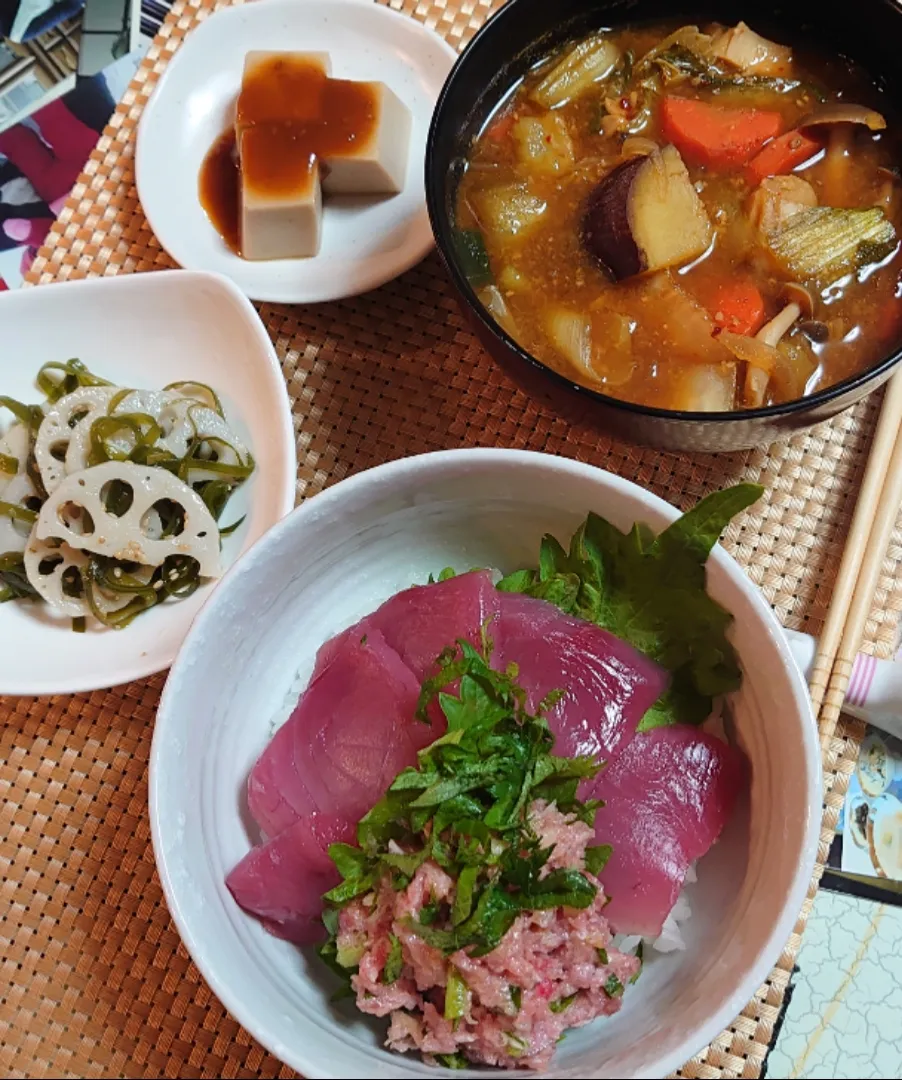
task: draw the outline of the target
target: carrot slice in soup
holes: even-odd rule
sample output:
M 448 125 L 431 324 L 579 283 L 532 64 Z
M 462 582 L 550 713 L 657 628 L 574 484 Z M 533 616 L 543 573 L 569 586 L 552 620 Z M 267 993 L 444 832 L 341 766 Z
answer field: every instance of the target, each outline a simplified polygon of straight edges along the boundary
M 676 146 L 686 159 L 697 164 L 718 168 L 738 167 L 747 164 L 764 144 L 778 135 L 783 124 L 780 113 L 768 110 L 728 108 L 685 98 L 665 97 L 662 104 L 661 121 L 665 137 Z
M 760 292 L 752 281 L 745 279 L 720 283 L 716 291 L 710 309 L 716 326 L 739 335 L 752 335 L 763 325 L 765 318 L 765 306 Z
M 822 149 L 822 142 L 806 134 L 800 130 L 792 130 L 772 140 L 749 163 L 747 174 L 751 183 L 757 184 L 768 177 L 788 173 L 811 158 Z

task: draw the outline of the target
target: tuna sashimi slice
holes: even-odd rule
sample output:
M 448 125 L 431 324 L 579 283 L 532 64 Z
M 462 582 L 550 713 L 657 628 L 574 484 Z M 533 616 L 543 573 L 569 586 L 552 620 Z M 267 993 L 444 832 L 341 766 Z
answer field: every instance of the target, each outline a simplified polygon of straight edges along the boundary
M 321 916 L 322 912 L 322 894 L 339 883 L 340 875 L 327 854 L 329 845 L 336 842 L 353 843 L 356 837 L 355 825 L 342 815 L 313 814 L 300 819 L 273 839 L 252 849 L 228 875 L 226 883 L 238 904 L 248 912 L 259 917 L 269 931 L 278 937 L 301 944 L 313 943 L 325 937 Z
M 436 670 L 435 661 L 441 652 L 462 638 L 479 648 L 482 626 L 490 620 L 489 633 L 499 611 L 499 596 L 488 571 L 473 571 L 433 584 L 406 589 L 388 600 L 364 622 L 380 631 L 409 667 L 418 681 L 422 682 Z
M 314 811 L 337 814 L 356 823 L 384 794 L 392 780 L 403 769 L 416 763 L 416 750 L 440 734 L 414 718 L 420 687 L 409 668 L 375 628 L 367 628 L 362 634 L 345 632 L 307 688 L 288 721 L 280 728 L 252 770 L 248 784 L 248 804 L 252 815 L 267 837 L 274 837 Z
M 656 938 L 678 897 L 689 865 L 706 853 L 718 837 L 733 808 L 738 791 L 745 786 L 746 760 L 741 752 L 717 738 L 685 725 L 675 725 L 636 735 L 612 765 L 601 772 L 591 786 L 591 797 L 605 800 L 596 817 L 596 842 L 613 845 L 611 857 L 599 876 L 611 900 L 604 912 L 614 931 Z
M 512 661 L 519 666 L 518 682 L 527 690 L 530 706 L 534 708 L 553 690 L 565 690 L 564 698 L 548 713 L 548 723 L 556 737 L 555 751 L 559 756 L 596 755 L 609 762 L 617 757 L 633 737 L 644 714 L 666 688 L 669 677 L 666 671 L 628 644 L 595 624 L 566 615 L 552 604 L 518 594 L 499 593 L 500 612 L 495 631 L 496 650 L 492 665 L 502 670 Z

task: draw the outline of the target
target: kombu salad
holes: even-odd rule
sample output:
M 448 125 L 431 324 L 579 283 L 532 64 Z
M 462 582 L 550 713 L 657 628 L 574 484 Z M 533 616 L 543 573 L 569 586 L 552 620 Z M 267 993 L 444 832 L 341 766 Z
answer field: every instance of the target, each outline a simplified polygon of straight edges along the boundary
M 0 407 L 14 418 L 0 437 L 0 601 L 27 600 L 46 603 L 54 612 L 71 619 L 73 629 L 83 632 L 90 617 L 109 628 L 122 629 L 139 615 L 170 598 L 181 599 L 193 594 L 205 578 L 219 576 L 221 539 L 237 529 L 243 518 L 219 525 L 230 498 L 255 469 L 254 457 L 228 422 L 215 389 L 189 380 L 172 383 L 159 390 L 141 390 L 117 385 L 91 371 L 78 359 L 44 364 L 35 379 L 43 400 L 37 405 L 0 395 Z

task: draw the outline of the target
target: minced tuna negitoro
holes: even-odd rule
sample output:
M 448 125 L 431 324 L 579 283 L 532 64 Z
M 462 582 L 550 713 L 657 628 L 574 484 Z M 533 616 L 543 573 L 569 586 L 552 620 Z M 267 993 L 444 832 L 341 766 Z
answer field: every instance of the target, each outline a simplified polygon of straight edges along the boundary
M 483 955 L 428 943 L 417 929 L 424 921 L 449 926 L 457 893 L 457 881 L 431 858 L 418 868 L 407 888 L 397 889 L 387 875 L 375 889 L 349 903 L 340 913 L 336 941 L 337 955 L 349 961 L 356 958 L 358 970 L 351 980 L 358 1007 L 365 1013 L 391 1018 L 387 1046 L 398 1051 L 416 1050 L 443 1065 L 462 1058 L 499 1066 L 547 1067 L 563 1032 L 619 1010 L 624 987 L 639 975 L 641 958 L 615 950 L 604 910 L 608 898 L 594 876 L 585 872 L 585 851 L 595 837 L 592 827 L 538 799 L 530 808 L 527 821 L 541 848 L 551 850 L 544 870 L 549 874 L 556 870 L 581 872 L 596 891 L 586 907 L 530 908 L 517 915 L 498 946 Z M 392 971 L 391 964 L 400 955 L 400 967 Z

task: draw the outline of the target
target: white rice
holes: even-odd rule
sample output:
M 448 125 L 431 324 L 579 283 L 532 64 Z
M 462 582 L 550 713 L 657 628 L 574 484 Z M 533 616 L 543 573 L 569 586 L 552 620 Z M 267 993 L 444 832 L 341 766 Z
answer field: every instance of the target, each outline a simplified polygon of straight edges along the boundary
M 692 915 L 690 900 L 691 887 L 697 882 L 696 863 L 691 863 L 687 870 L 683 887 L 672 909 L 665 920 L 660 936 L 645 938 L 636 935 L 615 934 L 612 942 L 615 948 L 628 953 L 634 953 L 641 942 L 660 953 L 684 951 L 686 947 L 681 928 Z
M 270 740 L 277 731 L 287 722 L 298 703 L 300 696 L 306 689 L 312 674 L 313 662 L 312 659 L 310 663 L 296 673 L 279 707 L 273 714 L 270 721 Z

